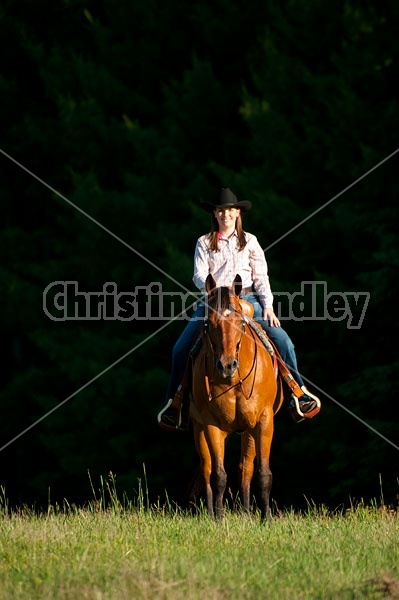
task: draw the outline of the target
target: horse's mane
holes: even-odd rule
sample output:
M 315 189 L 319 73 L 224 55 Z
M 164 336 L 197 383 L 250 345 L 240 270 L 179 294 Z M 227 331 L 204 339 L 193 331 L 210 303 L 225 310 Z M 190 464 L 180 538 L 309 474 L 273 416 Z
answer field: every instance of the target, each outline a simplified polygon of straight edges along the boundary
M 231 307 L 232 301 L 231 290 L 227 287 L 221 287 L 213 289 L 209 296 L 208 301 L 210 307 L 214 310 L 218 312 L 222 312 L 222 311 Z

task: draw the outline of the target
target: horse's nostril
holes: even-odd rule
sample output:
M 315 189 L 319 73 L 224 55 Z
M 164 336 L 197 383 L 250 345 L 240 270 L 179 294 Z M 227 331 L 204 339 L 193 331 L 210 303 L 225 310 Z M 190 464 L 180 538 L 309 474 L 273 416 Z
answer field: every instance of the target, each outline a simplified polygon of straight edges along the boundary
M 237 360 L 231 360 L 226 366 L 226 367 L 229 371 L 234 372 L 236 370 L 237 366 Z
M 235 359 L 233 359 L 223 362 L 219 359 L 216 364 L 218 371 L 226 376 L 228 374 L 233 374 L 236 370 L 238 366 L 238 361 Z

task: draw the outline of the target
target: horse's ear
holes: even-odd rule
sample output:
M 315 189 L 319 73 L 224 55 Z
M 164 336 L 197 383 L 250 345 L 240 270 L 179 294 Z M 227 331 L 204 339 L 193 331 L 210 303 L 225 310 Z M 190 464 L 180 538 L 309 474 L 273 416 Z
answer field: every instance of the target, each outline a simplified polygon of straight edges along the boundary
M 239 296 L 242 290 L 242 279 L 240 275 L 238 274 L 237 273 L 233 282 L 233 288 L 235 295 Z
M 215 289 L 216 285 L 216 283 L 212 275 L 210 274 L 209 273 L 206 279 L 205 286 L 207 294 L 208 294 L 213 290 Z

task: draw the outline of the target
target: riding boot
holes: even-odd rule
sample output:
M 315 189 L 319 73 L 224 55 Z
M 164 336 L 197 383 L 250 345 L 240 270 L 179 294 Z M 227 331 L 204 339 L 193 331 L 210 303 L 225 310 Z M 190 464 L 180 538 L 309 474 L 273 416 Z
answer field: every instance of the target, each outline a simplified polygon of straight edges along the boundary
M 179 428 L 181 424 L 181 414 L 182 396 L 180 391 L 178 390 L 175 395 L 174 398 L 170 398 L 164 407 L 159 413 L 157 417 L 157 420 L 160 427 L 166 430 L 175 430 Z
M 169 399 L 165 406 L 159 413 L 157 418 L 159 426 L 166 430 L 174 430 L 178 429 L 185 430 L 189 429 L 189 410 L 188 391 L 181 383 L 173 399 Z

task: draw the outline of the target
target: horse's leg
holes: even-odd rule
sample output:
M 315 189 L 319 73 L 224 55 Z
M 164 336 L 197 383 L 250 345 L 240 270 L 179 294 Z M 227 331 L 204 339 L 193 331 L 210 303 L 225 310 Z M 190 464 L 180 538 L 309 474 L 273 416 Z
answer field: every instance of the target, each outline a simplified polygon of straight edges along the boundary
M 255 441 L 252 435 L 247 431 L 241 434 L 241 453 L 239 465 L 239 482 L 242 502 L 245 509 L 249 511 L 250 505 L 250 488 L 254 470 L 254 461 L 256 454 L 255 445 Z
M 269 465 L 271 445 L 274 431 L 274 423 L 272 410 L 271 408 L 263 414 L 261 421 L 257 425 L 255 429 L 255 434 L 256 452 L 258 459 L 257 469 L 261 500 L 261 520 L 270 519 L 271 515 L 270 506 L 270 493 L 272 485 L 272 473 Z
M 227 475 L 224 467 L 225 441 L 227 434 L 216 427 L 211 425 L 205 426 L 205 433 L 208 446 L 211 454 L 212 464 L 212 481 L 211 481 L 215 499 L 215 509 L 217 518 L 222 518 L 224 513 L 223 508 L 223 500 L 227 482 Z
M 206 500 L 207 509 L 210 515 L 214 517 L 213 502 L 213 496 L 211 484 L 211 477 L 212 465 L 210 452 L 203 428 L 194 421 L 194 436 L 195 444 L 200 460 L 200 467 L 205 484 Z

